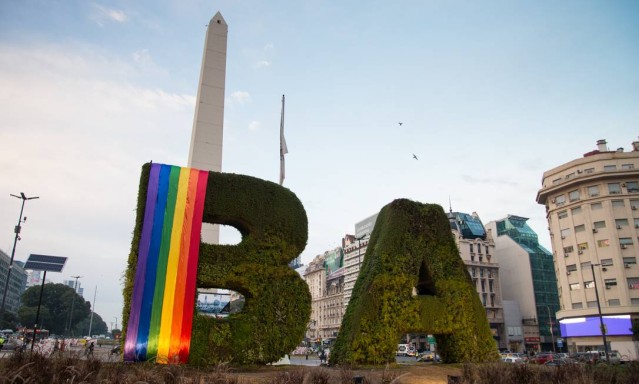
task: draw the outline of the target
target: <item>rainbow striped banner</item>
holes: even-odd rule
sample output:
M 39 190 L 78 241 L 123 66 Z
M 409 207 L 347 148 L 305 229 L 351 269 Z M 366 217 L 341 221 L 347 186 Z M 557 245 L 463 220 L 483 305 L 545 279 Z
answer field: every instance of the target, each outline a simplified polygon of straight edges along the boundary
M 209 172 L 195 169 L 152 163 L 150 170 L 145 208 L 131 303 L 124 350 L 124 361 L 145 361 L 153 358 L 160 363 L 186 363 L 189 355 L 196 286 L 196 280 L 203 212 Z

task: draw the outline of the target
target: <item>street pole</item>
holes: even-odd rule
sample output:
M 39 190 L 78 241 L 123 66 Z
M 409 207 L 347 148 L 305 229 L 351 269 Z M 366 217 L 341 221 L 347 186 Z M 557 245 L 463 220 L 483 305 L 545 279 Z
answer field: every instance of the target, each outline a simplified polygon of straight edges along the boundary
M 361 268 L 361 257 L 360 259 L 361 253 L 361 240 L 367 235 L 365 234 L 363 235 L 355 238 L 358 242 L 358 276 Z
M 33 350 L 36 338 L 36 336 L 38 325 L 40 311 L 43 293 L 43 289 L 45 284 L 47 271 L 45 270 L 41 286 L 38 305 L 33 331 L 33 336 L 31 346 L 31 354 L 33 354 Z
M 591 267 L 593 280 L 595 289 L 596 299 L 598 311 L 600 322 L 600 327 L 603 339 L 604 346 L 604 350 L 606 358 L 607 363 L 610 363 L 607 343 L 606 334 L 606 329 L 603 320 L 600 303 L 597 284 L 594 269 L 595 266 L 599 266 L 602 264 L 592 264 L 591 262 Z
M 547 304 L 546 306 L 548 312 L 549 326 L 549 327 L 551 335 L 551 341 L 553 348 L 553 353 L 556 353 L 555 342 L 554 337 L 553 324 L 551 316 L 551 312 L 549 307 Z
M 9 194 L 11 196 L 22 199 L 21 208 L 18 223 L 14 229 L 15 234 L 14 241 L 7 274 L 3 293 L 2 302 L 0 306 L 0 322 L 4 317 L 5 303 L 7 294 L 9 287 L 9 283 L 12 270 L 15 253 L 17 242 L 20 239 L 21 225 L 26 220 L 26 216 L 23 220 L 24 205 L 27 200 L 37 199 L 40 197 L 28 197 L 22 192 L 20 192 L 20 196 Z
M 95 308 L 95 303 L 97 292 L 97 285 L 96 285 L 94 293 L 94 297 L 92 306 L 92 310 L 90 320 L 88 335 L 87 336 L 91 337 L 92 326 L 92 322 Z
M 69 321 L 67 327 L 67 331 L 65 332 L 67 336 L 71 330 L 72 319 L 73 315 L 75 299 L 75 295 L 77 294 L 77 285 L 78 279 L 82 277 L 83 276 L 72 276 L 70 277 L 75 278 L 74 289 L 73 287 L 74 293 L 72 296 L 71 311 L 70 310 Z

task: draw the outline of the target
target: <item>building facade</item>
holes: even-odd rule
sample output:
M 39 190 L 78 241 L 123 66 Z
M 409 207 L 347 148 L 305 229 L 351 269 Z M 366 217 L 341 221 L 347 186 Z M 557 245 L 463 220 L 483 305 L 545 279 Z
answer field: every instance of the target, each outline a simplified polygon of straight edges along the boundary
M 23 268 L 24 263 L 14 260 L 12 266 L 12 270 L 8 287 L 5 300 L 5 309 L 8 313 L 17 314 L 21 304 L 21 297 L 26 288 L 27 273 Z M 4 291 L 10 263 L 11 259 L 9 255 L 0 250 L 0 295 L 4 295 Z
M 486 312 L 487 317 L 496 346 L 500 349 L 507 349 L 504 321 L 504 316 L 500 283 L 499 265 L 494 258 L 495 245 L 492 237 L 488 234 L 479 217 L 475 212 L 469 214 L 451 211 L 447 215 L 460 255 L 466 266 Z
M 344 308 L 348 306 L 355 283 L 359 275 L 360 268 L 363 262 L 370 236 L 376 222 L 378 214 L 375 214 L 355 224 L 355 235 L 351 235 L 347 234 L 342 241 L 342 245 L 344 250 Z
M 542 186 L 537 195 L 537 202 L 545 206 L 553 253 L 560 304 L 560 309 L 557 314 L 562 337 L 566 339 L 569 351 L 604 350 L 604 345 L 599 321 L 604 321 L 608 347 L 630 357 L 637 358 L 637 347 L 632 337 L 632 322 L 639 317 L 639 268 L 637 261 L 639 226 L 639 141 L 632 142 L 632 151 L 626 152 L 621 148 L 609 152 L 605 140 L 598 140 L 596 149 L 579 158 L 544 172 L 542 180 Z
M 330 345 L 337 336 L 345 310 L 344 301 L 344 252 L 341 246 L 317 256 L 310 263 L 303 275 L 311 294 L 311 316 L 307 329 L 306 338 L 311 344 L 320 345 Z
M 518 302 L 524 331 L 524 344 L 517 346 L 519 352 L 525 350 L 529 352 L 548 351 L 557 351 L 556 341 L 559 336 L 559 330 L 557 326 L 556 313 L 559 309 L 559 302 L 556 283 L 556 277 L 552 253 L 539 244 L 537 235 L 527 224 L 528 218 L 508 214 L 506 218 L 488 223 L 486 228 L 493 238 L 495 243 L 495 257 L 500 267 L 501 286 L 504 300 L 510 300 Z

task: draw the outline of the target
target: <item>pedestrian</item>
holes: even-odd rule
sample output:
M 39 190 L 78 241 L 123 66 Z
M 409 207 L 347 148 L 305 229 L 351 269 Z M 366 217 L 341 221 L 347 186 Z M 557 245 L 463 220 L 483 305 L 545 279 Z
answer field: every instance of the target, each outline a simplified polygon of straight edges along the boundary
M 86 356 L 89 357 L 89 356 L 93 357 L 94 346 L 94 342 L 92 341 L 91 341 L 88 346 L 86 352 Z
M 54 346 L 52 354 L 53 355 L 57 353 L 59 351 L 60 345 L 59 339 L 56 338 L 54 344 Z

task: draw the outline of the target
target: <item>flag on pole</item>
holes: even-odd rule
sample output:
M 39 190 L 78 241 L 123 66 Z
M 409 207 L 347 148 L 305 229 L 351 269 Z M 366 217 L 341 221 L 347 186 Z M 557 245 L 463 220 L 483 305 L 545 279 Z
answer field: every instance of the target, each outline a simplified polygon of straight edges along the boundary
M 288 153 L 288 151 L 284 135 L 284 115 L 285 101 L 285 97 L 283 94 L 282 99 L 281 124 L 280 125 L 280 175 L 279 184 L 282 185 L 285 177 L 285 160 L 284 155 Z

